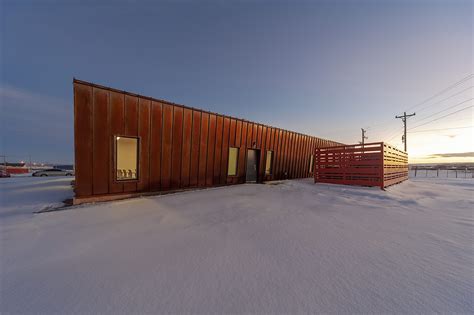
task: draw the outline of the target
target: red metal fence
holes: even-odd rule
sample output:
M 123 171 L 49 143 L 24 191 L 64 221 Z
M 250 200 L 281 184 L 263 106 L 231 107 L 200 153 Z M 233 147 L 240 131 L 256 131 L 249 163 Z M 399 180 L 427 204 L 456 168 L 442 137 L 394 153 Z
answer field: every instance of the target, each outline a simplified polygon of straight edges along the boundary
M 369 143 L 362 145 L 349 145 L 318 148 L 315 151 L 315 163 L 314 176 L 315 182 L 353 185 L 372 186 L 379 186 L 383 188 L 391 185 L 396 184 L 408 179 L 408 157 L 407 153 L 382 142 L 376 143 Z

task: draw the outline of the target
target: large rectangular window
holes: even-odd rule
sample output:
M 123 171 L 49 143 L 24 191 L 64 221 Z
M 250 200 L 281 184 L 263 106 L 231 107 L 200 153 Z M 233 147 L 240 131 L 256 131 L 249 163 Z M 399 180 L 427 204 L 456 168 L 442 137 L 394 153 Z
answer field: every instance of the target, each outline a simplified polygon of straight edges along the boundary
M 313 173 L 314 156 L 315 155 L 311 155 L 310 158 L 309 169 L 309 173 Z
M 116 180 L 134 180 L 138 179 L 138 138 L 115 136 L 116 154 Z
M 239 150 L 238 148 L 230 147 L 229 150 L 228 169 L 228 176 L 236 176 L 237 174 L 237 163 L 239 154 Z
M 272 174 L 273 156 L 273 151 L 267 151 L 266 158 L 265 174 L 267 175 L 271 175 Z

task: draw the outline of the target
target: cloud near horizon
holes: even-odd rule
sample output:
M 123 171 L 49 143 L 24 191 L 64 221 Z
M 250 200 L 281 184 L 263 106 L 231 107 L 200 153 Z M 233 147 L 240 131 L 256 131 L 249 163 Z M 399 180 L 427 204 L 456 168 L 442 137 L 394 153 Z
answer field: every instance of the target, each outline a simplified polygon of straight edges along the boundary
M 457 157 L 466 158 L 474 158 L 474 152 L 463 152 L 459 153 L 448 153 L 432 154 L 426 157 L 429 158 L 453 158 Z

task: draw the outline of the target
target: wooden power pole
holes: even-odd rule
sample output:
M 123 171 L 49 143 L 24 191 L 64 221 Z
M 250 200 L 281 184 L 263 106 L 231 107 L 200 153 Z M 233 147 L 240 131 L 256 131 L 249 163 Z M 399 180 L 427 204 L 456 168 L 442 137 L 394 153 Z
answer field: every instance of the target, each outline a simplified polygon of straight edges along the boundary
M 367 138 L 369 137 L 365 136 L 366 130 L 362 128 L 361 129 L 362 135 L 362 139 L 361 144 L 364 145 L 365 141 L 365 139 L 369 139 Z
M 416 113 L 415 112 L 412 114 L 407 115 L 405 111 L 404 114 L 399 116 L 395 116 L 396 119 L 402 119 L 402 121 L 404 125 L 404 135 L 402 139 L 402 140 L 404 144 L 404 149 L 406 153 L 407 151 L 407 118 L 412 117 L 410 116 L 415 116 Z

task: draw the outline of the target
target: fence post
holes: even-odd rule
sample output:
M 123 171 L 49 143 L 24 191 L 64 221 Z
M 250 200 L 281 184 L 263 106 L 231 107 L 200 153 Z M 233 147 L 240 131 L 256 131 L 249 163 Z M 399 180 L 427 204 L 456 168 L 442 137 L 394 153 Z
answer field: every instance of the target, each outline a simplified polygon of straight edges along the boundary
M 417 175 L 417 166 L 415 166 L 415 178 Z
M 383 142 L 381 144 L 380 142 L 381 158 L 381 168 L 379 173 L 381 177 L 381 189 L 384 190 L 385 186 L 385 168 L 384 170 L 385 164 L 385 154 L 384 152 L 385 146 Z
M 437 177 L 439 177 L 439 167 L 437 170 Z
M 456 168 L 455 172 L 456 174 L 456 178 L 458 178 L 458 172 Z

